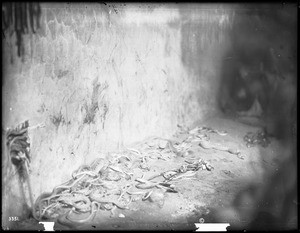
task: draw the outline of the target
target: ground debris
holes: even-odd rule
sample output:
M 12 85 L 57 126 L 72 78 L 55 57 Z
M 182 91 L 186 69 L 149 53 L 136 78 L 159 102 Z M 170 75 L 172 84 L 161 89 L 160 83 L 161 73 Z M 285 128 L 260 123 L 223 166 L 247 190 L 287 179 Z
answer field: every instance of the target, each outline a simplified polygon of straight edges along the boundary
M 246 143 L 247 148 L 252 147 L 256 145 L 260 145 L 264 147 L 266 147 L 270 144 L 270 140 L 267 134 L 263 131 L 260 130 L 255 133 L 251 132 L 249 132 L 244 136 L 244 140 Z

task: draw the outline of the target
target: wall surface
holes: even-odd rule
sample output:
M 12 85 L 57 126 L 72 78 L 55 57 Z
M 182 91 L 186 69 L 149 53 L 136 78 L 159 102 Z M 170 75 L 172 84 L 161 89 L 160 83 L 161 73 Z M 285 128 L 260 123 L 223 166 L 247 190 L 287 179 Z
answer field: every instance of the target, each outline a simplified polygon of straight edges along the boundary
M 111 5 L 107 4 L 51 3 L 42 3 L 41 27 L 36 34 L 29 34 L 24 37 L 25 56 L 21 59 L 16 56 L 15 35 L 7 33 L 2 42 L 3 52 L 3 71 L 4 77 L 2 86 L 3 96 L 3 129 L 14 127 L 25 120 L 29 120 L 30 126 L 42 124 L 46 127 L 30 129 L 31 149 L 31 177 L 34 199 L 43 192 L 52 191 L 53 187 L 68 180 L 73 170 L 85 163 L 89 163 L 109 151 L 120 150 L 124 147 L 153 135 L 167 137 L 175 132 L 177 124 L 191 125 L 195 121 L 203 119 L 215 113 L 221 60 L 226 46 L 226 30 L 230 27 L 233 13 L 221 5 L 117 4 Z M 5 212 L 2 218 L 17 215 L 22 207 L 21 194 L 16 176 L 11 176 L 6 166 L 3 170 L 3 208 Z M 3 153 L 2 161 L 7 164 L 7 155 Z

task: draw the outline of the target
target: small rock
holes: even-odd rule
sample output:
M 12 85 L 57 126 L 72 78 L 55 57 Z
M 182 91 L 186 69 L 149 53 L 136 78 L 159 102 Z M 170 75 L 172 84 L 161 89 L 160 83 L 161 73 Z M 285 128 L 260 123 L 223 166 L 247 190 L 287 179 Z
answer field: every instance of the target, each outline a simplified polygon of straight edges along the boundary
M 119 214 L 119 218 L 125 218 L 125 215 L 121 213 Z

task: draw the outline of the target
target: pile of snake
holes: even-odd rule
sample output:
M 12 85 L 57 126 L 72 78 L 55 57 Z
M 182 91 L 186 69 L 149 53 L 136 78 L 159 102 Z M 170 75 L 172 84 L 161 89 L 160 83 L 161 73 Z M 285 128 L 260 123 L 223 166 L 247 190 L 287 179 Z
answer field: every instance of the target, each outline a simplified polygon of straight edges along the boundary
M 71 223 L 86 223 L 92 221 L 96 214 L 100 210 L 106 210 L 111 211 L 111 216 L 115 216 L 115 211 L 117 208 L 123 210 L 130 210 L 131 203 L 141 200 L 154 199 L 155 190 L 161 190 L 161 192 L 178 193 L 173 182 L 185 179 L 193 179 L 198 170 L 206 170 L 211 171 L 215 168 L 203 159 L 185 160 L 186 163 L 177 168 L 161 172 L 149 178 L 137 177 L 132 171 L 137 167 L 142 170 L 150 171 L 148 163 L 149 159 L 158 159 L 169 160 L 172 156 L 176 157 L 179 156 L 184 157 L 191 146 L 191 137 L 181 142 L 174 141 L 158 137 L 152 137 L 142 144 L 142 146 L 135 148 L 126 148 L 123 152 L 109 153 L 109 157 L 97 159 L 89 165 L 83 165 L 73 172 L 70 180 L 53 188 L 52 192 L 46 192 L 41 194 L 36 200 L 33 207 L 33 215 L 35 219 L 39 221 L 45 219 L 56 220 L 63 224 L 67 221 Z M 192 140 L 199 139 L 203 143 L 207 141 L 207 137 L 203 136 L 202 132 L 216 133 L 223 136 L 226 135 L 226 131 L 219 131 L 206 127 L 198 128 L 189 133 L 194 133 Z M 160 181 L 155 181 L 156 178 L 160 178 Z
M 77 170 L 72 173 L 72 179 L 62 184 L 55 187 L 52 192 L 43 193 L 35 200 L 33 211 L 33 215 L 36 220 L 56 220 L 60 223 L 65 224 L 67 220 L 70 223 L 86 223 L 93 220 L 98 210 L 106 210 L 111 211 L 111 216 L 115 216 L 114 212 L 116 208 L 128 210 L 131 203 L 140 200 L 145 201 L 153 196 L 156 188 L 164 192 L 177 193 L 176 186 L 170 182 L 185 179 L 190 179 L 195 175 L 197 170 L 212 170 L 213 168 L 209 163 L 203 160 L 188 161 L 179 168 L 166 171 L 147 179 L 140 177 L 134 177 L 134 174 L 129 172 L 134 165 L 134 161 L 127 155 L 123 153 L 113 157 L 109 160 L 102 158 L 98 158 L 90 165 L 86 165 L 80 166 Z M 164 180 L 159 182 L 152 179 L 161 176 Z M 132 152 L 142 154 L 139 150 L 127 149 Z M 131 191 L 132 188 L 142 189 L 140 191 Z M 143 164 L 143 159 L 139 158 L 140 164 Z

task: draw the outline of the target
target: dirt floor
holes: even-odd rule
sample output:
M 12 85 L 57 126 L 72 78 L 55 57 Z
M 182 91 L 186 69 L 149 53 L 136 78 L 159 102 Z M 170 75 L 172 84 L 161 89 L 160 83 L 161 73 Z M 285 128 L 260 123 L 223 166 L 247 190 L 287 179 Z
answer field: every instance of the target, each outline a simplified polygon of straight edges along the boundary
M 213 133 L 209 133 L 210 140 L 221 145 L 225 145 L 235 150 L 239 150 L 243 158 L 229 152 L 212 149 L 204 149 L 198 145 L 200 143 L 192 143 L 191 151 L 193 152 L 183 157 L 177 156 L 164 160 L 158 159 L 148 160 L 149 171 L 141 169 L 137 167 L 132 170 L 136 177 L 142 177 L 146 179 L 155 174 L 170 170 L 179 168 L 188 159 L 202 159 L 209 162 L 213 168 L 211 171 L 201 169 L 197 171 L 195 176 L 190 178 L 171 181 L 171 183 L 175 185 L 177 193 L 169 192 L 163 192 L 164 198 L 159 204 L 149 198 L 143 201 L 139 200 L 131 203 L 128 210 L 116 209 L 113 216 L 110 211 L 104 210 L 99 210 L 92 222 L 82 224 L 65 222 L 65 225 L 57 223 L 54 225 L 55 230 L 67 230 L 71 229 L 82 230 L 196 230 L 194 223 L 198 223 L 200 218 L 203 218 L 206 223 L 210 222 L 209 214 L 212 209 L 218 209 L 230 206 L 237 193 L 251 183 L 263 184 L 265 172 L 276 170 L 278 166 L 277 160 L 278 154 L 276 154 L 278 144 L 276 140 L 272 138 L 269 146 L 264 148 L 259 145 L 248 148 L 243 139 L 247 132 L 256 132 L 259 128 L 243 124 L 229 119 L 221 118 L 210 118 L 209 120 L 195 124 L 192 128 L 197 125 L 211 127 L 214 129 L 227 131 L 227 135 L 223 136 Z M 38 225 L 37 221 L 31 219 L 25 221 L 16 223 L 13 229 L 41 229 L 41 225 Z M 187 134 L 180 134 L 171 139 L 179 141 L 187 137 Z M 236 221 L 243 221 L 247 222 L 247 219 L 240 219 L 241 216 L 237 216 Z M 247 202 L 245 208 L 255 208 L 255 206 L 247 206 Z M 132 191 L 142 191 L 137 189 L 132 189 Z M 159 192 L 160 188 L 153 188 Z

